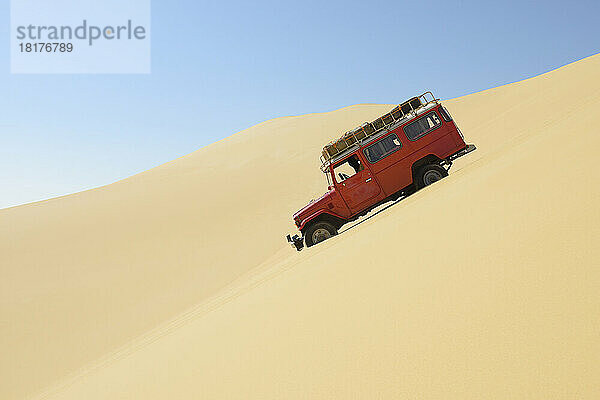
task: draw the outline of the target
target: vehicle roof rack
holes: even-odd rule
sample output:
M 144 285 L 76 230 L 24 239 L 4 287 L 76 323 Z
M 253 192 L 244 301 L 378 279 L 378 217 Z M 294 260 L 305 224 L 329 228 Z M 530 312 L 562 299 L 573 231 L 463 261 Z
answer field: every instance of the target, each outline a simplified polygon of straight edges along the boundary
M 417 114 L 418 110 L 430 104 L 439 102 L 432 93 L 431 91 L 427 91 L 422 94 L 412 98 L 400 104 L 387 113 L 371 122 L 366 122 L 359 126 L 345 133 L 338 139 L 330 142 L 324 146 L 320 157 L 321 165 L 321 169 L 324 173 L 334 158 L 338 158 L 355 146 L 372 137 L 391 125 L 395 124 L 401 120 L 414 118 Z

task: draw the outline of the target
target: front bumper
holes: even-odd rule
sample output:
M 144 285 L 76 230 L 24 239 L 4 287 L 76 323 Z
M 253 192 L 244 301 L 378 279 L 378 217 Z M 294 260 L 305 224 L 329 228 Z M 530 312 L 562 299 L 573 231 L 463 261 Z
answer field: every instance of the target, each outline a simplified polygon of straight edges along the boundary
M 291 245 L 293 247 L 298 251 L 302 250 L 304 246 L 304 242 L 303 237 L 299 237 L 298 235 L 291 236 L 289 233 L 286 237 L 287 240 Z

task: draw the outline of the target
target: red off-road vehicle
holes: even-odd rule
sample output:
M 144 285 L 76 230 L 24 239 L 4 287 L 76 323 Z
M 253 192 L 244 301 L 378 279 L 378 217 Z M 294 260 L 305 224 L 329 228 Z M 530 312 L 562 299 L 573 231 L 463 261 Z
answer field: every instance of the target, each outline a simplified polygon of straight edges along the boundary
M 475 145 L 466 145 L 463 135 L 444 106 L 429 92 L 403 103 L 381 117 L 344 134 L 341 138 L 325 146 L 321 158 L 322 164 L 321 169 L 325 174 L 329 183 L 328 192 L 294 214 L 293 218 L 302 235 L 287 236 L 287 240 L 298 250 L 302 249 L 305 240 L 307 248 L 336 234 L 343 225 L 358 218 L 382 203 L 408 195 L 447 176 L 453 160 L 475 150 Z

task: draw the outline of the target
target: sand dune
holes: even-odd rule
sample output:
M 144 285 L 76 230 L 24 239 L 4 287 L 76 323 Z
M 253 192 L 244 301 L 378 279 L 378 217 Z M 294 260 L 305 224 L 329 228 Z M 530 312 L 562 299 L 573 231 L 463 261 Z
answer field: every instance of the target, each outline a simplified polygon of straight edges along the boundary
M 319 147 L 334 136 L 389 109 L 389 105 L 358 105 L 331 112 L 267 121 L 165 165 L 105 187 L 39 203 L 0 211 L 0 226 L 2 382 L 0 398 L 104 399 L 111 398 L 459 398 L 598 398 L 600 394 L 600 299 L 599 294 L 600 191 L 594 168 L 600 118 L 600 56 L 593 56 L 538 77 L 445 102 L 468 139 L 478 145 L 478 151 L 456 162 L 448 178 L 375 215 L 326 243 L 296 254 L 282 239 L 292 228 L 290 214 L 327 186 L 317 167 Z

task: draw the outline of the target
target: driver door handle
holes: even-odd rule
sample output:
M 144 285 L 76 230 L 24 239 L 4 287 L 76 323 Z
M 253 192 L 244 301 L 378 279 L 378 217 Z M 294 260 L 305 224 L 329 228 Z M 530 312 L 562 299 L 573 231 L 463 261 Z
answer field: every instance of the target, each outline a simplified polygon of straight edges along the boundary
M 373 178 L 369 178 L 365 180 L 365 183 L 367 183 L 371 181 L 372 179 Z

